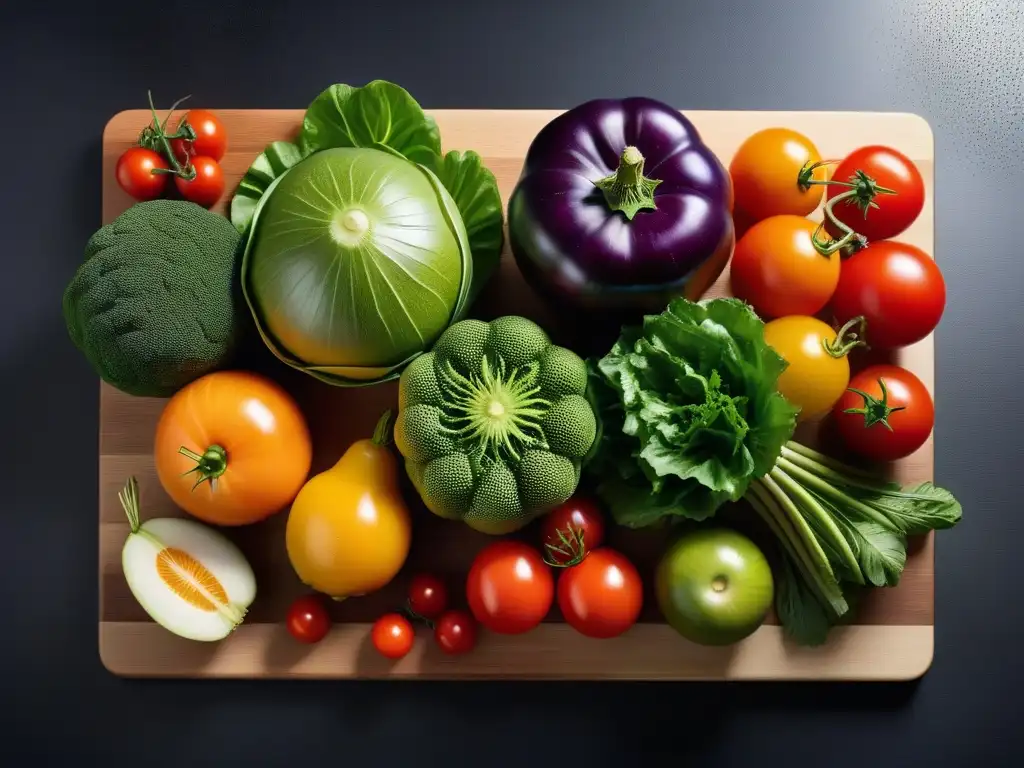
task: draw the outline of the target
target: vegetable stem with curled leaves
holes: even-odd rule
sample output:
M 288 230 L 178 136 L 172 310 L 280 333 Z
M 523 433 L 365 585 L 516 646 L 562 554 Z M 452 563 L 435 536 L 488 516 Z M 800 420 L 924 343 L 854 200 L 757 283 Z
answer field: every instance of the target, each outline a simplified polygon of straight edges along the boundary
M 140 145 L 161 152 L 171 165 L 172 169 L 153 168 L 151 174 L 169 174 L 178 176 L 187 181 L 195 179 L 197 172 L 194 165 L 186 158 L 186 163 L 184 167 L 179 162 L 170 144 L 170 140 L 181 138 L 187 141 L 194 141 L 196 137 L 195 131 L 186 121 L 184 127 L 178 132 L 169 136 L 166 132 L 166 125 L 172 113 L 188 96 L 181 98 L 173 104 L 162 124 L 157 115 L 152 97 L 151 91 L 147 91 L 153 121 L 152 125 L 143 130 L 140 140 Z

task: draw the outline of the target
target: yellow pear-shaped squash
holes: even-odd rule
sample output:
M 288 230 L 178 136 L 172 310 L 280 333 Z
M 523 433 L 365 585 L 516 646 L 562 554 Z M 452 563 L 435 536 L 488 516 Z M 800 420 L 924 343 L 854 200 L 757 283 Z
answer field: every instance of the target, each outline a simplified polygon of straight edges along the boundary
M 286 546 L 292 567 L 305 584 L 336 599 L 368 593 L 385 586 L 403 566 L 409 550 L 411 537 L 410 515 L 399 490 L 397 461 L 387 446 L 391 411 L 382 416 L 372 437 L 354 442 L 335 465 L 309 479 L 294 500 L 287 519 Z

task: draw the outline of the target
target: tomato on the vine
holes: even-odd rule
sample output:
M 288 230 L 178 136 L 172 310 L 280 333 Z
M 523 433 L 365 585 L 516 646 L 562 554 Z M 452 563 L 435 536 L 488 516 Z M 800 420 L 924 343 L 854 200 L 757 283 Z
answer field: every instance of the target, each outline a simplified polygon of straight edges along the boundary
M 218 162 L 210 157 L 200 156 L 192 159 L 191 164 L 195 171 L 195 176 L 191 179 L 187 179 L 179 175 L 175 175 L 175 183 L 179 192 L 185 199 L 205 207 L 209 207 L 216 203 L 223 193 L 225 186 L 222 169 Z
M 870 347 L 880 349 L 900 348 L 921 340 L 935 329 L 944 311 L 946 296 L 944 279 L 937 265 L 925 252 L 914 246 L 894 241 L 884 241 L 871 244 L 843 262 L 838 283 L 830 305 L 837 322 L 844 323 L 857 316 L 864 316 L 866 323 L 865 340 Z
M 408 619 L 397 613 L 389 613 L 380 617 L 374 624 L 371 631 L 371 639 L 374 646 L 379 653 L 386 658 L 395 660 L 404 657 L 412 648 L 415 637 L 414 629 Z
M 852 324 L 838 333 L 824 322 L 809 316 L 788 316 L 769 321 L 764 328 L 764 340 L 789 364 L 777 380 L 778 391 L 789 401 L 800 408 L 798 420 L 803 421 L 815 418 L 828 412 L 847 388 L 850 376 L 850 365 L 846 356 L 851 349 L 860 343 L 856 333 L 851 333 Z
M 807 178 L 820 182 L 825 179 L 825 167 L 810 168 L 821 161 L 820 153 L 808 137 L 790 129 L 774 127 L 759 131 L 747 138 L 739 148 L 731 161 L 730 170 L 734 193 L 734 207 L 756 221 L 779 214 L 807 215 L 817 208 L 822 198 L 822 186 L 799 183 L 801 170 L 808 169 Z
M 554 598 L 554 581 L 550 568 L 536 549 L 522 542 L 511 540 L 499 540 L 487 546 L 477 554 L 467 578 L 466 588 L 469 607 L 475 619 L 492 631 L 503 634 L 516 634 L 528 631 L 537 626 L 549 611 Z
M 792 315 L 815 315 L 824 308 L 832 296 L 840 277 L 840 254 L 836 252 L 826 256 L 815 250 L 812 240 L 817 224 L 801 216 L 777 215 L 762 220 L 750 228 L 736 244 L 731 264 L 731 286 L 733 295 L 749 303 L 761 317 L 770 318 Z
M 322 600 L 317 595 L 308 595 L 296 599 L 289 608 L 286 620 L 286 625 L 290 634 L 298 641 L 311 644 L 316 643 L 323 639 L 328 632 L 331 624 L 330 618 Z
M 583 635 L 595 638 L 610 638 L 620 635 L 632 626 L 638 619 L 643 604 L 643 590 L 641 578 L 636 568 L 623 554 L 606 547 L 592 550 L 581 563 L 562 572 L 559 578 L 557 592 L 559 607 L 567 623 Z
M 927 389 L 917 376 L 904 368 L 892 365 L 875 365 L 866 368 L 853 376 L 848 389 L 834 406 L 833 411 L 841 438 L 850 449 L 865 458 L 880 461 L 894 461 L 912 454 L 926 442 L 934 427 L 934 403 Z
M 119 157 L 115 170 L 115 177 L 120 187 L 137 201 L 146 201 L 156 199 L 163 194 L 167 186 L 167 174 L 153 171 L 167 171 L 169 167 L 168 163 L 158 152 L 142 147 L 131 147 Z
M 440 616 L 446 609 L 448 600 L 446 587 L 440 579 L 431 574 L 422 573 L 414 576 L 410 583 L 408 595 L 409 606 L 413 613 L 425 619 L 432 620 Z
M 541 520 L 541 541 L 544 548 L 545 559 L 548 563 L 562 567 L 572 566 L 582 561 L 588 552 L 600 546 L 604 539 L 604 520 L 600 509 L 592 498 L 581 496 L 574 496 L 554 509 Z
M 225 156 L 227 144 L 227 134 L 221 121 L 213 112 L 201 109 L 193 109 L 186 113 L 178 122 L 175 133 L 181 133 L 184 121 L 195 130 L 196 137 L 191 143 L 180 138 L 172 140 L 172 148 L 178 160 L 183 163 L 195 157 L 207 157 L 219 161 Z
M 476 645 L 477 627 L 473 617 L 464 611 L 458 610 L 450 610 L 441 614 L 434 627 L 434 635 L 436 643 L 444 653 L 452 655 L 467 653 Z
M 892 194 L 877 194 L 870 199 L 874 204 L 867 208 L 863 198 L 849 196 L 833 205 L 832 212 L 836 219 L 866 238 L 869 244 L 899 235 L 914 222 L 923 209 L 925 192 L 923 179 L 915 164 L 904 154 L 890 147 L 871 145 L 857 149 L 840 162 L 832 174 L 832 182 L 859 183 L 858 172 L 864 174 L 879 187 L 891 190 Z M 850 191 L 851 187 L 833 183 L 829 185 L 827 202 Z M 832 237 L 840 238 L 844 233 L 826 216 L 826 229 Z

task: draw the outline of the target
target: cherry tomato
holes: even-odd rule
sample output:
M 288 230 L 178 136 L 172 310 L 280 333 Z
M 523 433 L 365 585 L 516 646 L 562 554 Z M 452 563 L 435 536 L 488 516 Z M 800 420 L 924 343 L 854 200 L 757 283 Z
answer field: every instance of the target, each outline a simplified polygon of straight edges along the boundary
M 554 598 L 554 581 L 550 569 L 536 549 L 522 542 L 511 540 L 499 540 L 487 546 L 477 554 L 468 575 L 466 587 L 469 606 L 475 619 L 492 631 L 503 634 L 520 634 L 536 627 L 549 611 Z
M 730 165 L 735 207 L 757 221 L 774 215 L 785 214 L 805 216 L 817 208 L 822 199 L 823 187 L 816 185 L 802 188 L 798 183 L 801 170 L 822 160 L 817 148 L 806 136 L 787 128 L 769 128 L 760 131 L 747 138 L 737 151 Z M 820 181 L 826 178 L 826 168 L 819 167 L 810 172 L 810 178 Z
M 196 139 L 190 144 L 181 139 L 172 140 L 172 147 L 178 160 L 182 162 L 198 156 L 204 156 L 219 161 L 224 157 L 227 145 L 227 133 L 218 117 L 210 111 L 199 109 L 194 109 L 186 113 L 179 122 L 175 133 L 180 132 L 183 123 L 186 119 L 196 133 Z
M 116 164 L 115 175 L 118 184 L 125 192 L 138 201 L 146 201 L 159 198 L 164 192 L 167 186 L 167 174 L 152 172 L 156 170 L 166 170 L 170 167 L 163 157 L 155 151 L 141 147 L 131 147 L 120 156 Z
M 911 225 L 923 209 L 925 192 L 923 180 L 919 171 L 910 159 L 895 149 L 876 145 L 858 148 L 845 158 L 835 169 L 832 175 L 834 181 L 856 181 L 857 172 L 861 171 L 881 187 L 893 190 L 896 194 L 878 194 L 872 200 L 878 207 L 870 207 L 865 218 L 864 207 L 854 198 L 848 198 L 835 204 L 832 211 L 837 219 L 871 242 L 884 240 L 899 235 Z M 851 190 L 847 187 L 831 184 L 828 188 L 828 201 Z M 843 233 L 826 217 L 826 229 L 834 237 L 840 237 Z
M 835 405 L 833 411 L 841 438 L 851 450 L 864 457 L 878 461 L 894 461 L 912 454 L 926 442 L 934 427 L 934 403 L 927 389 L 917 376 L 905 369 L 894 365 L 876 365 L 863 369 L 852 378 L 848 389 Z
M 736 245 L 731 265 L 731 289 L 735 296 L 749 303 L 763 319 L 791 315 L 815 315 L 825 307 L 839 282 L 841 257 L 838 252 L 825 256 L 815 250 L 811 240 L 817 224 L 801 216 L 777 215 L 762 220 L 749 229 Z
M 944 311 L 946 292 L 943 276 L 935 262 L 919 248 L 894 241 L 874 242 L 843 262 L 839 281 L 831 305 L 836 320 L 841 324 L 859 315 L 866 319 L 866 341 L 872 348 L 887 349 L 903 347 L 921 340 L 935 329 Z
M 205 156 L 198 156 L 191 161 L 196 171 L 196 176 L 189 181 L 179 176 L 175 176 L 175 183 L 179 192 L 185 199 L 205 207 L 209 207 L 216 203 L 223 193 L 224 189 L 224 181 L 222 168 L 216 160 Z
M 409 606 L 414 613 L 426 619 L 435 619 L 443 613 L 447 606 L 447 591 L 443 582 L 432 574 L 416 574 L 411 581 L 408 593 Z
M 800 408 L 798 420 L 805 421 L 824 415 L 843 394 L 849 384 L 850 366 L 845 353 L 849 351 L 834 329 L 820 320 L 807 316 L 788 316 L 768 322 L 764 328 L 764 340 L 789 363 L 778 379 L 778 390 L 789 401 Z
M 323 639 L 327 634 L 331 624 L 331 620 L 322 600 L 314 595 L 308 595 L 299 598 L 293 602 L 288 612 L 286 622 L 289 633 L 298 641 L 311 644 L 316 643 Z
M 601 545 L 604 539 L 604 521 L 600 509 L 592 499 L 582 496 L 574 496 L 554 509 L 543 518 L 541 526 L 541 540 L 544 547 L 545 558 L 548 562 L 562 567 L 571 566 L 581 562 L 587 553 Z
M 405 656 L 412 648 L 415 637 L 414 629 L 409 621 L 401 614 L 391 613 L 381 616 L 374 624 L 371 631 L 371 639 L 374 646 L 379 653 L 386 658 L 396 660 Z
M 473 617 L 464 611 L 456 610 L 450 610 L 443 613 L 435 624 L 434 634 L 436 642 L 443 652 L 452 655 L 458 655 L 468 652 L 475 646 L 477 637 L 477 627 Z
M 559 607 L 567 623 L 583 635 L 595 638 L 610 638 L 621 634 L 633 625 L 639 616 L 643 600 L 643 591 L 641 578 L 636 568 L 623 554 L 606 547 L 592 550 L 581 563 L 562 572 L 558 582 L 557 596 Z

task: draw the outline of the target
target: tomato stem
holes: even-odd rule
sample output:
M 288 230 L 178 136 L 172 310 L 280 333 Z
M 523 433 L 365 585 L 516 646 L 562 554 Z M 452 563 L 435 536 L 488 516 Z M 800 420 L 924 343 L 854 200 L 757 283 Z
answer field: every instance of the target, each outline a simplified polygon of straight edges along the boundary
M 189 182 L 196 178 L 197 172 L 193 164 L 186 159 L 186 164 L 183 169 L 171 147 L 169 138 L 186 138 L 176 135 L 168 137 L 157 115 L 153 101 L 151 91 L 147 91 L 150 109 L 153 118 L 152 135 L 149 139 L 161 147 L 173 170 L 153 169 L 151 173 L 158 174 L 163 173 L 176 175 Z M 195 137 L 194 130 L 188 125 L 188 130 L 192 135 L 193 141 Z M 175 105 L 180 104 L 180 99 Z M 167 118 L 169 120 L 170 112 Z
M 857 316 L 846 322 L 839 330 L 834 340 L 825 339 L 822 343 L 829 355 L 835 358 L 843 357 L 858 346 L 868 347 L 863 339 L 866 323 L 866 319 L 862 316 Z
M 412 621 L 422 623 L 433 631 L 435 628 L 435 622 L 417 613 L 412 607 L 411 601 L 407 600 L 401 611 Z
M 584 527 L 573 528 L 570 524 L 565 530 L 557 529 L 556 534 L 558 538 L 558 542 L 545 541 L 545 550 L 544 561 L 550 566 L 560 568 L 568 568 L 580 564 L 587 555 L 584 538 Z
M 844 409 L 843 413 L 852 414 L 864 414 L 864 427 L 868 428 L 880 423 L 892 433 L 893 429 L 887 419 L 891 413 L 904 410 L 907 406 L 899 406 L 893 407 L 888 405 L 887 396 L 887 389 L 884 380 L 881 376 L 878 380 L 882 395 L 880 400 L 869 394 L 856 388 L 851 387 L 847 390 L 862 397 L 864 401 L 863 407 Z
M 198 473 L 198 478 L 192 488 L 193 492 L 202 482 L 210 481 L 211 491 L 215 489 L 215 481 L 225 473 L 228 464 L 226 451 L 222 446 L 215 444 L 208 447 L 202 455 L 184 446 L 180 447 L 178 453 L 196 462 L 196 466 L 181 475 L 186 476 L 192 473 Z
M 857 170 L 849 181 L 826 180 L 821 181 L 806 179 L 807 189 L 811 184 L 841 186 L 847 190 L 827 201 L 824 209 L 825 217 L 812 234 L 812 246 L 822 255 L 827 256 L 843 249 L 854 252 L 867 246 L 867 239 L 839 220 L 834 211 L 834 206 L 841 202 L 855 205 L 861 209 L 866 220 L 869 209 L 879 207 L 874 199 L 880 194 L 897 194 L 894 190 L 879 186 L 876 181 L 861 170 Z M 825 224 L 825 219 L 845 234 L 838 240 L 822 240 L 819 235 Z M 805 182 L 802 169 L 798 184 Z
M 803 191 L 807 191 L 813 185 L 824 185 L 831 182 L 824 180 L 820 181 L 813 179 L 813 175 L 816 170 L 821 167 L 838 164 L 840 160 L 822 160 L 812 164 L 805 164 L 798 173 L 797 185 Z M 835 182 L 841 185 L 842 182 Z

